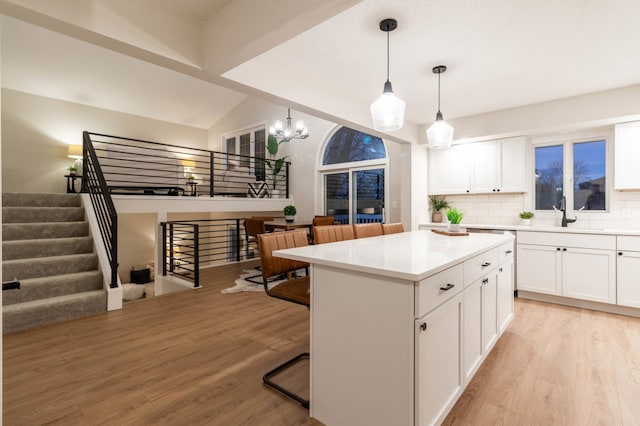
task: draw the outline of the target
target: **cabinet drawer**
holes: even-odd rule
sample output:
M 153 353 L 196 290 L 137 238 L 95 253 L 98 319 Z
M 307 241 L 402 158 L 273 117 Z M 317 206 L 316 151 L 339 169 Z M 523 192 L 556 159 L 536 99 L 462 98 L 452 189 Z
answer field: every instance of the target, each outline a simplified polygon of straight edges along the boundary
M 416 288 L 416 316 L 418 319 L 463 290 L 463 265 L 459 264 L 427 278 L 419 282 Z
M 518 231 L 517 236 L 518 243 L 529 244 L 542 245 L 558 247 L 567 247 L 586 248 L 610 250 L 615 250 L 616 239 L 616 235 L 606 235 L 584 234 L 544 232 Z
M 499 250 L 499 264 L 503 264 L 506 260 L 513 259 L 515 249 L 513 241 L 500 245 Z
M 471 284 L 496 267 L 497 267 L 500 257 L 500 246 L 472 258 L 464 262 L 464 283 L 465 287 Z
M 640 237 L 636 236 L 617 236 L 617 251 L 640 251 Z

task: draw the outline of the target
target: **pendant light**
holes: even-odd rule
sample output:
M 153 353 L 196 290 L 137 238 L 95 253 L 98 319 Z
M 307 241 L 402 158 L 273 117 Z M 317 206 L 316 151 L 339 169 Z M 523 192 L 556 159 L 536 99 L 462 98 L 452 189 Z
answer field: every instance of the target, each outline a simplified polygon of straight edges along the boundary
M 274 136 L 280 141 L 287 142 L 293 139 L 305 139 L 309 137 L 309 132 L 302 120 L 296 120 L 295 130 L 292 126 L 292 119 L 290 113 L 290 109 L 289 107 L 286 119 L 286 124 L 285 126 L 281 120 L 276 120 L 273 125 L 269 129 L 269 133 Z
M 453 127 L 452 127 L 444 121 L 443 116 L 440 110 L 440 75 L 447 70 L 446 66 L 442 65 L 432 68 L 433 73 L 438 74 L 438 110 L 435 123 L 426 131 L 428 142 L 428 147 L 432 149 L 438 149 L 450 147 L 452 143 L 453 135 Z
M 401 128 L 403 124 L 405 108 L 405 102 L 396 97 L 393 92 L 391 83 L 389 80 L 389 33 L 397 28 L 397 20 L 389 18 L 382 21 L 379 23 L 380 30 L 387 33 L 387 79 L 384 85 L 383 94 L 370 106 L 374 129 L 380 131 L 393 131 Z

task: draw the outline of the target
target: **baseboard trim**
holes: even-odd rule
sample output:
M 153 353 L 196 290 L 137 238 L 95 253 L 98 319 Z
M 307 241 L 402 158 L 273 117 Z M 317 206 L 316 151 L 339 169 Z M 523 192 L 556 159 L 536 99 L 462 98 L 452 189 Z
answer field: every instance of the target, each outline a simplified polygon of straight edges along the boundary
M 532 292 L 521 290 L 517 290 L 517 296 L 518 298 L 538 301 L 552 303 L 579 308 L 589 309 L 604 312 L 640 318 L 640 309 L 622 306 L 589 301 L 539 293 Z

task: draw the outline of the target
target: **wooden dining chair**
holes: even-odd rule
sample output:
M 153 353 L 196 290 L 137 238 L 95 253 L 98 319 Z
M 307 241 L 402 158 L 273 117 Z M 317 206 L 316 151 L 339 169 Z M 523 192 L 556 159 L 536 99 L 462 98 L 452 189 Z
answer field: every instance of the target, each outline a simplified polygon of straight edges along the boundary
M 370 223 L 363 223 L 353 224 L 355 238 L 363 238 L 383 235 L 382 223 L 378 222 L 374 222 Z
M 349 224 L 345 225 L 336 225 L 314 226 L 313 228 L 314 240 L 315 244 L 321 244 L 346 240 L 351 240 L 355 238 L 353 226 Z
M 296 277 L 294 272 L 304 268 L 308 270 L 308 263 L 285 259 L 273 256 L 273 250 L 299 247 L 308 245 L 306 230 L 301 229 L 263 234 L 258 235 L 261 261 L 263 266 L 262 271 L 264 290 L 268 296 L 308 307 L 310 307 L 310 279 L 308 274 L 301 277 Z M 309 352 L 303 352 L 266 373 L 263 377 L 263 382 L 270 387 L 297 401 L 305 408 L 309 409 L 309 401 L 274 382 L 271 378 L 299 361 L 309 357 Z M 270 278 L 283 275 L 291 277 L 269 289 Z
M 392 223 L 390 224 L 382 224 L 383 234 L 385 235 L 404 232 L 404 228 L 402 223 Z

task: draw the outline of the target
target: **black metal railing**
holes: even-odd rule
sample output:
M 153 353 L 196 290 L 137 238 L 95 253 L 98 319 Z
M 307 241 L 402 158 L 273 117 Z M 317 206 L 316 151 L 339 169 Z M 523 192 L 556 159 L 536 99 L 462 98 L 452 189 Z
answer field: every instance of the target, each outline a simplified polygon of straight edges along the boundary
M 85 131 L 83 134 L 83 169 L 82 192 L 89 194 L 99 227 L 103 243 L 107 253 L 111 270 L 110 287 L 116 289 L 118 280 L 117 233 L 117 213 L 103 174 L 99 160 L 93 145 L 89 133 Z
M 191 220 L 161 222 L 162 231 L 163 275 L 174 275 L 193 283 L 193 287 L 199 287 L 199 269 L 203 267 L 216 266 L 229 263 L 233 263 L 258 257 L 257 250 L 248 244 L 243 224 L 244 218 L 227 219 Z
M 107 189 L 111 194 L 129 194 L 205 196 L 264 197 L 280 198 L 289 196 L 289 163 L 276 175 L 270 174 L 270 169 L 265 166 L 269 159 L 231 153 L 226 153 L 96 133 L 88 133 L 103 173 Z

